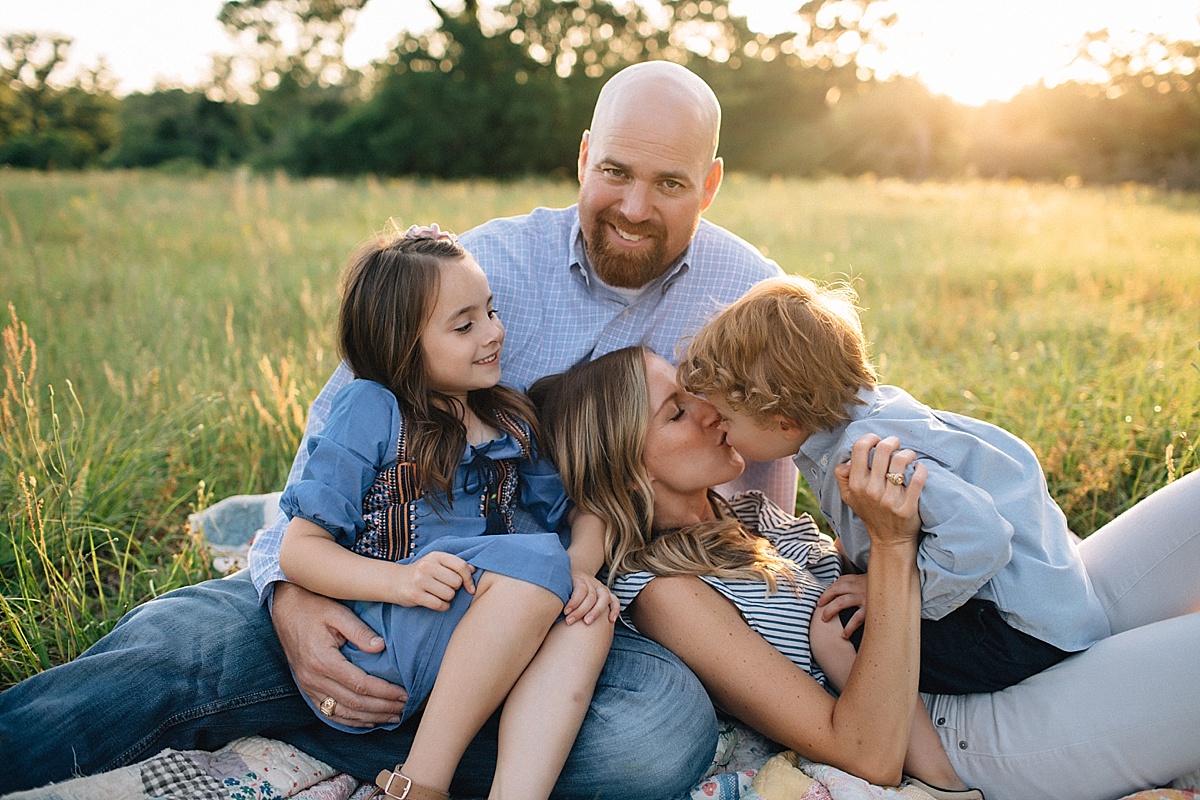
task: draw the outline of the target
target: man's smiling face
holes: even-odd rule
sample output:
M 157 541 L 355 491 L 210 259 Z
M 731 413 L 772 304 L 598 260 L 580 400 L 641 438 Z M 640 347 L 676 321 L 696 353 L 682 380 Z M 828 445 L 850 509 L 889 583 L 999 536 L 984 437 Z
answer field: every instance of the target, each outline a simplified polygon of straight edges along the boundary
M 579 158 L 579 207 L 580 223 L 589 260 L 599 277 L 612 286 L 639 288 L 662 274 L 684 252 L 697 228 L 701 212 L 709 205 L 721 181 L 721 162 L 713 158 L 713 132 L 685 96 L 676 96 L 669 87 L 647 83 L 628 86 L 593 124 L 593 129 L 584 135 Z

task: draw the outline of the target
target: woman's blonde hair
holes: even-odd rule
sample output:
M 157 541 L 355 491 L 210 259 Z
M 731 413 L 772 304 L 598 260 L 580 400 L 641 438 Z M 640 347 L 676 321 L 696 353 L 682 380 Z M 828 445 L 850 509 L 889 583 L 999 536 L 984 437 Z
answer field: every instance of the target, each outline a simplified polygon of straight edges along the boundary
M 791 276 L 764 281 L 751 288 L 744 296 L 713 317 L 691 340 L 678 371 L 681 384 L 689 391 L 722 399 L 735 409 L 762 420 L 781 415 L 808 431 L 828 430 L 849 419 L 848 406 L 859 404 L 858 390 L 873 387 L 878 379 L 869 359 L 853 290 L 847 286 L 821 287 L 806 278 Z
M 766 581 L 771 592 L 775 592 L 779 574 L 791 581 L 792 562 L 779 556 L 768 541 L 756 535 L 737 520 L 714 491 L 708 494 L 719 519 L 678 529 L 654 530 L 654 493 L 645 464 L 645 442 L 650 420 L 650 401 L 646 375 L 647 348 L 630 346 L 537 381 L 528 392 L 539 411 L 545 449 L 559 469 L 568 494 L 580 509 L 597 515 L 606 523 L 605 552 L 610 582 L 619 575 L 645 570 L 657 575 L 710 575 L 731 579 Z

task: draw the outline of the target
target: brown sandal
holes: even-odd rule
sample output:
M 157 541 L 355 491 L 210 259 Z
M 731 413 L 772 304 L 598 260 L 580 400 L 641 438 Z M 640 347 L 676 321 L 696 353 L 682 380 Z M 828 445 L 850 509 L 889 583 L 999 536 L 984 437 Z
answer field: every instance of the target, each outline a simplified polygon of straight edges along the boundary
M 367 800 L 379 797 L 390 798 L 397 800 L 449 800 L 450 795 L 446 792 L 416 784 L 409 778 L 401 773 L 402 765 L 398 765 L 392 770 L 382 770 L 376 778 L 376 788 Z

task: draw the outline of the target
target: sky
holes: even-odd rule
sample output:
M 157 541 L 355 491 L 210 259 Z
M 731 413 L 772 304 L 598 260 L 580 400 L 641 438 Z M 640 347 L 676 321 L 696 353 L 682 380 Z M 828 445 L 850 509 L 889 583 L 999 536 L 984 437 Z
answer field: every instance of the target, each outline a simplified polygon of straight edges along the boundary
M 1051 84 L 1086 76 L 1065 69 L 1083 33 L 1105 27 L 1118 36 L 1130 31 L 1166 33 L 1179 39 L 1200 40 L 1200 0 L 899 0 L 886 0 L 896 11 L 899 22 L 886 38 L 887 50 L 875 66 L 881 74 L 917 75 L 933 91 L 969 104 L 1008 99 L 1025 86 L 1043 80 Z M 62 34 L 74 39 L 67 68 L 70 73 L 96 64 L 103 55 L 118 80 L 117 92 L 150 91 L 159 80 L 190 86 L 205 80 L 212 53 L 233 54 L 236 44 L 216 20 L 223 0 L 0 0 L 0 35 L 21 31 Z M 360 15 L 346 48 L 346 61 L 354 67 L 384 56 L 401 29 L 425 29 L 437 19 L 426 0 L 372 0 Z M 788 12 L 800 0 L 730 0 L 733 12 L 747 16 L 752 28 L 774 32 L 787 27 Z

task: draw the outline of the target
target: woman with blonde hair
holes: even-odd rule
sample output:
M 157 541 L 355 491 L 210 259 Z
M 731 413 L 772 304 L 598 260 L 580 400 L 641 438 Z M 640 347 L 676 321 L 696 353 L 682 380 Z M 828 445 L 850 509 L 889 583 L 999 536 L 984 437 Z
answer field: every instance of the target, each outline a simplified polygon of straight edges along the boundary
M 902 781 L 912 723 L 924 700 L 952 771 L 993 800 L 1044 797 L 1085 800 L 1120 797 L 1200 770 L 1200 684 L 1194 677 L 1200 659 L 1200 518 L 1193 513 L 1200 495 L 1200 471 L 1180 478 L 1092 534 L 1079 546 L 1084 563 L 1110 622 L 1112 636 L 1000 692 L 959 695 L 919 694 L 920 580 L 916 565 L 919 497 L 926 472 L 917 465 L 907 485 L 888 482 L 886 472 L 903 472 L 916 458 L 894 439 L 863 436 L 835 472 L 842 499 L 861 517 L 871 538 L 871 558 L 863 589 L 866 615 L 861 646 L 840 696 L 835 696 L 755 630 L 736 604 L 693 571 L 665 569 L 627 537 L 650 541 L 734 514 L 749 533 L 772 536 L 796 521 L 782 509 L 736 497 L 726 507 L 711 490 L 739 473 L 743 460 L 727 443 L 715 407 L 679 387 L 670 363 L 638 347 L 609 354 L 538 383 L 531 391 L 541 415 L 545 442 L 575 503 L 604 519 L 610 569 L 663 569 L 623 607 L 622 618 L 678 655 L 703 682 L 717 706 L 780 744 L 814 761 L 831 764 L 882 786 Z M 749 577 L 761 586 L 772 565 L 759 562 Z M 776 572 L 779 595 L 791 591 L 782 571 Z M 928 786 L 933 797 L 969 796 Z M 792 620 L 801 629 L 809 619 Z
M 755 728 L 814 759 L 841 766 L 879 784 L 899 783 L 916 704 L 918 582 L 914 525 L 923 469 L 904 488 L 885 482 L 884 473 L 907 468 L 912 456 L 895 442 L 864 439 L 854 461 L 840 470 L 848 501 L 866 520 L 881 550 L 865 588 L 868 634 L 840 697 L 832 697 L 809 655 L 808 624 L 822 590 L 839 572 L 836 554 L 808 518 L 796 519 L 758 493 L 746 493 L 727 503 L 711 488 L 736 478 L 745 466 L 741 456 L 724 441 L 715 408 L 678 387 L 671 364 L 644 348 L 626 348 L 535 383 L 529 395 L 539 407 L 546 444 L 577 507 L 606 521 L 605 557 L 628 624 L 676 652 L 711 690 L 718 676 L 759 674 L 767 685 L 794 699 L 804 726 L 791 725 L 789 734 L 768 724 Z M 667 584 L 690 592 L 687 607 L 702 636 L 692 643 L 678 637 L 659 615 L 642 613 Z M 753 704 L 775 700 L 713 693 L 719 706 L 754 726 Z M 737 637 L 742 630 L 754 636 L 732 650 L 719 644 L 724 636 Z M 738 609 L 762 632 L 775 630 L 771 645 L 747 627 Z M 752 596 L 773 588 L 775 601 L 755 605 Z M 752 674 L 741 666 L 743 658 L 759 665 Z

